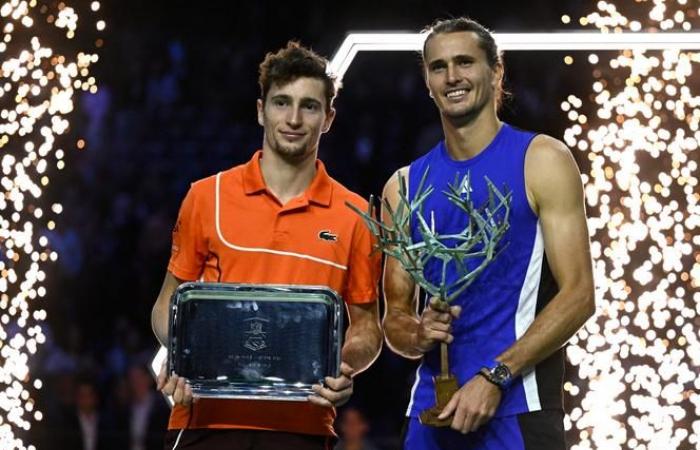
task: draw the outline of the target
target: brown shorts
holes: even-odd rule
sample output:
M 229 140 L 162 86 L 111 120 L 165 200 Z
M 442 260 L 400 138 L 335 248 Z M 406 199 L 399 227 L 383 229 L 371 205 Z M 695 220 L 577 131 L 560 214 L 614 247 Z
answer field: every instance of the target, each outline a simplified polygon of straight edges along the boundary
M 251 430 L 193 429 L 185 429 L 175 450 L 282 450 L 286 449 L 303 450 L 332 450 L 336 440 L 334 436 L 322 436 L 270 431 Z M 180 430 L 168 430 L 165 437 L 164 450 L 173 450 Z

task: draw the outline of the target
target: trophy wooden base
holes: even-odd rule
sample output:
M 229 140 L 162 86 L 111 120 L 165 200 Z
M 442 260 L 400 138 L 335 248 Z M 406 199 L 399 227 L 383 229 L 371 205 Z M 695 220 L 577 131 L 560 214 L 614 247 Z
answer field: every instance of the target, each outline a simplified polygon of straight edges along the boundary
M 451 375 L 440 375 L 433 378 L 435 387 L 436 404 L 431 408 L 423 411 L 420 415 L 420 423 L 427 426 L 440 427 L 449 427 L 452 421 L 451 415 L 444 419 L 438 419 L 438 417 L 452 397 L 458 391 L 458 386 L 456 378 Z

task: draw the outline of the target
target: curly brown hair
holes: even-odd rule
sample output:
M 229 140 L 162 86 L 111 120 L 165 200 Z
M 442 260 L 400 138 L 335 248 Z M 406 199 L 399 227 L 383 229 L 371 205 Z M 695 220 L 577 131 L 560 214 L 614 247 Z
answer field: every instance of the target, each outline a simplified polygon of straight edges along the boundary
M 261 91 L 261 97 L 264 101 L 272 85 L 284 85 L 302 77 L 312 78 L 321 80 L 325 86 L 326 108 L 327 113 L 331 108 L 333 101 L 337 93 L 336 77 L 328 73 L 327 69 L 329 61 L 295 41 L 289 41 L 286 46 L 274 53 L 269 51 L 259 67 L 259 83 Z

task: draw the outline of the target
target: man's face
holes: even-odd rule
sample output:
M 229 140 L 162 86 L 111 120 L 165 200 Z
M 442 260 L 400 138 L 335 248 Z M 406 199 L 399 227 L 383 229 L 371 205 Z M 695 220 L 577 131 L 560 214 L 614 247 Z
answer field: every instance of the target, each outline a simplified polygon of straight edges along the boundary
M 485 107 L 495 107 L 494 101 L 502 76 L 502 65 L 497 65 L 493 70 L 489 65 L 484 50 L 480 49 L 478 35 L 472 32 L 456 32 L 435 35 L 428 41 L 425 51 L 425 63 L 426 83 L 437 107 L 444 116 L 454 119 L 476 116 Z
M 283 85 L 273 84 L 267 94 L 266 98 L 258 101 L 258 122 L 264 127 L 265 143 L 269 149 L 285 159 L 292 161 L 300 160 L 315 153 L 319 143 L 320 135 L 328 131 L 335 115 L 335 110 L 326 111 L 326 104 L 324 84 L 320 79 L 302 77 Z

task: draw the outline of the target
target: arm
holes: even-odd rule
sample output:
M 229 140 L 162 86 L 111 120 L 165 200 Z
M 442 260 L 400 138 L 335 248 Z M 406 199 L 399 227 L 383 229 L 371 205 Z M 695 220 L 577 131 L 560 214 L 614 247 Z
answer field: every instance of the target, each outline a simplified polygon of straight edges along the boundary
M 379 322 L 378 301 L 378 280 L 380 271 L 381 255 L 374 251 L 375 239 L 368 228 L 358 216 L 353 216 L 355 221 L 345 284 L 342 295 L 346 302 L 349 321 L 341 354 L 340 377 L 325 377 L 324 384 L 313 385 L 314 395 L 309 396 L 309 401 L 320 406 L 340 406 L 348 400 L 353 391 L 352 377 L 368 368 L 379 354 L 383 340 L 383 335 Z M 357 208 L 366 208 L 368 204 L 356 196 Z
M 345 341 L 342 350 L 342 361 L 348 365 L 353 369 L 353 376 L 367 369 L 379 355 L 384 337 L 379 324 L 378 301 L 367 304 L 348 304 L 349 325 L 346 332 Z
M 167 346 L 169 326 L 169 306 L 171 298 L 176 289 L 183 281 L 177 278 L 169 271 L 167 271 L 159 293 L 153 308 L 151 316 L 151 323 L 153 331 L 161 345 Z
M 170 262 L 160 291 L 153 308 L 151 318 L 151 322 L 154 333 L 161 345 L 167 345 L 169 328 L 169 306 L 171 297 L 183 280 L 193 280 L 198 278 L 201 272 L 206 252 L 206 245 L 203 240 L 200 221 L 197 212 L 197 203 L 194 196 L 193 189 L 190 189 L 182 203 L 176 225 L 173 231 Z M 191 389 L 186 379 L 180 377 L 176 374 L 168 374 L 165 362 L 158 375 L 157 388 L 167 395 L 172 396 L 175 404 L 189 405 L 193 399 Z
M 198 214 L 194 190 L 191 188 L 183 200 L 172 236 L 171 256 L 162 286 L 152 310 L 151 321 L 153 332 L 161 345 L 167 345 L 168 335 L 169 309 L 170 299 L 181 282 L 198 279 L 202 271 L 207 253 L 207 249 L 201 226 L 201 220 Z
M 546 256 L 559 290 L 546 307 L 540 312 L 524 335 L 495 359 L 506 364 L 515 377 L 547 357 L 564 344 L 594 312 L 594 292 L 588 234 L 584 206 L 584 196 L 578 169 L 570 152 L 561 142 L 546 136 L 537 136 L 526 154 L 525 174 L 528 199 L 539 218 L 542 229 Z M 455 414 L 451 427 L 464 433 L 474 431 L 493 416 L 500 402 L 501 394 L 498 388 L 482 377 L 477 375 L 465 384 L 453 397 L 441 414 L 441 418 Z
M 151 320 L 152 328 L 156 337 L 162 346 L 167 346 L 169 326 L 169 306 L 171 298 L 176 289 L 182 281 L 174 276 L 170 271 L 167 271 L 160 291 L 152 310 Z M 172 397 L 175 404 L 181 404 L 187 406 L 193 401 L 192 391 L 186 379 L 174 374 L 168 375 L 167 370 L 167 361 L 163 363 L 157 379 L 157 389 L 161 391 L 166 395 Z
M 546 256 L 559 289 L 558 293 L 537 316 L 527 331 L 516 343 L 497 358 L 508 366 L 514 375 L 518 375 L 543 360 L 567 342 L 595 311 L 593 278 L 589 239 L 585 213 L 583 188 L 575 161 L 563 143 L 546 136 L 539 136 L 533 144 L 534 148 L 527 154 L 525 170 L 527 188 L 541 223 Z M 545 171 L 541 168 L 547 166 L 552 168 Z
M 315 394 L 308 397 L 309 401 L 317 405 L 327 407 L 340 406 L 348 401 L 353 392 L 353 377 L 368 368 L 378 356 L 381 348 L 383 337 L 378 318 L 378 302 L 364 304 L 348 304 L 349 325 L 346 334 L 341 356 L 340 377 L 325 377 L 324 385 L 316 384 L 311 387 Z
M 417 294 L 416 284 L 397 259 L 387 256 L 385 263 L 383 278 L 383 284 L 386 306 L 383 322 L 387 343 L 393 351 L 405 357 L 414 359 L 418 358 L 431 349 L 439 342 L 451 342 L 453 338 L 450 325 L 452 318 L 459 316 L 459 307 L 453 306 L 449 310 L 440 306 L 436 299 L 432 299 L 420 317 L 417 314 Z M 408 166 L 396 171 L 386 184 L 383 193 L 383 197 L 392 207 L 396 212 L 399 202 L 399 190 L 401 179 L 408 180 Z M 392 226 L 391 217 L 383 207 L 381 220 L 388 226 Z

